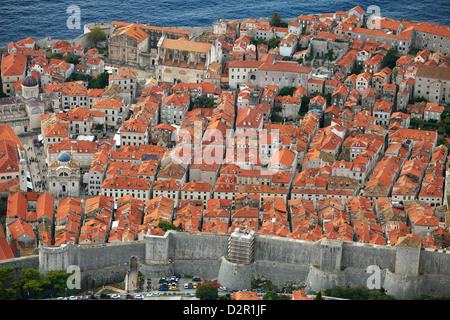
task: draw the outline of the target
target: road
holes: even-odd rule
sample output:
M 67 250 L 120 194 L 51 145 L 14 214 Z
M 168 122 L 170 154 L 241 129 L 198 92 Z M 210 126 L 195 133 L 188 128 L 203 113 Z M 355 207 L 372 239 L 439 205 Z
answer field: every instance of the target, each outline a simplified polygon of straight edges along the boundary
M 195 296 L 196 289 L 185 289 L 184 286 L 187 283 L 192 283 L 192 278 L 180 278 L 177 291 L 161 291 L 157 290 L 160 278 L 151 278 L 151 289 L 148 291 L 145 290 L 141 291 L 136 290 L 128 293 L 118 289 L 115 294 L 111 293 L 107 294 L 107 299 L 115 299 L 119 300 L 128 299 L 127 297 L 133 296 L 133 300 L 135 300 L 136 295 L 142 296 L 142 300 L 155 300 L 168 299 L 166 300 L 179 299 L 183 300 L 186 299 L 198 299 Z M 113 287 L 106 287 L 95 294 L 96 300 L 101 298 L 100 294 L 107 289 L 110 289 L 110 291 L 114 291 L 116 289 Z M 231 294 L 230 292 L 219 289 L 219 295 Z M 76 297 L 72 296 L 72 299 L 68 297 L 65 299 L 68 300 L 80 300 L 80 297 Z M 63 300 L 61 297 L 56 300 Z M 87 299 L 87 296 L 84 296 L 84 299 Z M 170 279 L 170 276 L 165 277 Z M 146 285 L 143 286 L 146 288 Z

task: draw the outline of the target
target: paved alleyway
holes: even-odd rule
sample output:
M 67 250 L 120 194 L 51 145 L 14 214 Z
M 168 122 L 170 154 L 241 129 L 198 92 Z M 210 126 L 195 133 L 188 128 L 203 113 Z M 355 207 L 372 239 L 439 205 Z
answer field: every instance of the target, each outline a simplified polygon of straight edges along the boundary
M 44 149 L 41 143 L 36 144 L 32 141 L 37 141 L 38 137 L 34 136 L 21 137 L 20 139 L 25 149 L 27 157 L 29 169 L 33 186 L 33 191 L 37 192 L 41 192 L 45 191 L 46 187 L 46 183 L 47 167 L 45 159 Z

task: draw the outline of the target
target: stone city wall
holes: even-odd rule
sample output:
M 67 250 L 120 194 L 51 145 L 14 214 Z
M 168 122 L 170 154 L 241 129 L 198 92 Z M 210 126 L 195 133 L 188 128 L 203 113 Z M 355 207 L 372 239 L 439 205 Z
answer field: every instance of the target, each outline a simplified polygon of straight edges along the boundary
M 70 265 L 80 266 L 83 288 L 90 288 L 123 281 L 126 273 L 130 268 L 130 258 L 137 257 L 138 269 L 144 276 L 157 277 L 175 274 L 199 276 L 203 279 L 216 280 L 222 285 L 235 289 L 250 289 L 253 279 L 269 279 L 277 286 L 307 287 L 313 290 L 324 290 L 335 285 L 349 287 L 368 284 L 368 280 L 372 273 L 368 271 L 368 266 L 376 266 L 379 271 L 380 284 L 388 293 L 400 298 L 412 298 L 425 294 L 437 297 L 450 296 L 450 254 L 442 250 L 434 250 L 403 247 L 376 246 L 365 244 L 324 239 L 316 243 L 257 234 L 255 238 L 255 247 L 254 262 L 247 265 L 231 263 L 227 259 L 228 235 L 168 231 L 164 236 L 149 236 L 143 241 L 125 243 L 94 245 L 67 245 L 59 247 L 41 247 L 39 255 L 8 260 L 1 265 L 13 267 L 17 276 L 21 269 L 27 267 L 39 269 L 42 273 L 57 269 L 65 269 Z

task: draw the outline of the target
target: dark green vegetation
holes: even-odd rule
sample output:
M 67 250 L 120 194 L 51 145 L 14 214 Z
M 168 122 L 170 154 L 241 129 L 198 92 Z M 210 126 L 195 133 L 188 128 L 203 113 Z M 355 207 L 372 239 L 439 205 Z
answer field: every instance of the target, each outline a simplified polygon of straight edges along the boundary
M 359 286 L 352 288 L 346 288 L 335 286 L 335 287 L 328 289 L 324 291 L 324 295 L 327 296 L 340 298 L 352 300 L 395 300 L 394 297 L 386 294 L 383 288 L 379 289 L 369 289 L 364 286 Z
M 199 286 L 196 290 L 195 294 L 196 298 L 200 299 L 201 300 L 216 300 L 219 298 L 218 293 L 218 289 L 214 284 L 213 286 L 210 282 L 206 282 L 206 283 Z
M 109 80 L 109 75 L 107 72 L 103 72 L 96 77 L 95 78 L 83 73 L 72 73 L 66 80 L 66 82 L 77 81 L 88 81 L 88 88 L 91 89 L 102 89 L 108 86 Z
M 104 31 L 98 26 L 95 26 L 91 31 L 88 36 L 89 40 L 93 42 L 95 46 L 100 42 L 106 40 L 106 35 Z
M 37 270 L 30 268 L 22 269 L 20 279 L 14 281 L 11 273 L 14 268 L 0 268 L 0 299 L 5 300 L 20 300 L 41 299 L 54 298 L 60 296 L 74 295 L 78 290 L 71 290 L 67 289 L 67 280 L 71 275 L 63 270 L 52 271 L 51 270 L 47 276 L 41 276 Z

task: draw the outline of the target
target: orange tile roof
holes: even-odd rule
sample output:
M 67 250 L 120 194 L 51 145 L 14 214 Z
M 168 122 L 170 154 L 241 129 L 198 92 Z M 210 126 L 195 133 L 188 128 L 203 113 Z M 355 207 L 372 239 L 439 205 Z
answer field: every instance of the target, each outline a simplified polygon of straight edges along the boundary
M 178 39 L 173 39 L 165 38 L 162 43 L 161 46 L 162 49 L 170 49 L 179 51 L 183 51 L 203 53 L 207 53 L 211 50 L 212 46 L 212 44 L 208 43 L 196 42 L 187 40 L 187 39 L 183 37 Z
M 46 192 L 45 192 L 41 195 L 40 195 L 37 201 L 37 207 L 36 212 L 38 220 L 41 216 L 45 216 L 52 221 L 53 221 L 54 201 L 54 197 L 50 194 Z
M 123 104 L 122 102 L 114 99 L 100 99 L 96 101 L 93 103 L 92 108 L 106 109 L 114 109 L 116 110 L 120 108 Z
M 112 35 L 115 36 L 125 34 L 133 38 L 139 43 L 140 43 L 144 40 L 149 37 L 149 36 L 150 35 L 143 30 L 137 25 L 135 24 L 131 24 L 126 26 L 118 28 L 116 32 Z
M 19 148 L 23 150 L 24 148 L 20 140 L 10 125 L 0 125 L 0 139 L 10 140 L 13 143 L 19 146 Z
M 426 22 L 421 22 L 423 23 L 418 23 L 414 24 L 414 30 L 421 32 L 428 33 L 440 36 L 446 37 L 450 37 L 450 28 L 447 26 L 443 25 L 439 25 Z
M 1 66 L 1 72 L 2 76 L 17 76 L 24 75 L 25 70 L 27 61 L 27 59 L 25 55 L 19 52 L 13 52 L 5 56 L 2 57 Z
M 31 238 L 36 238 L 35 234 L 30 224 L 27 222 L 20 219 L 18 219 L 13 222 L 7 226 L 14 240 L 20 240 L 19 237 L 23 235 L 27 235 L 33 237 Z
M 152 26 L 148 25 L 136 24 L 139 28 L 143 29 L 159 31 L 167 32 L 176 33 L 187 35 L 191 35 L 191 31 L 183 30 L 179 29 L 175 29 L 163 27 Z M 131 24 L 131 23 L 115 21 L 113 21 L 110 23 L 114 26 L 127 26 Z

